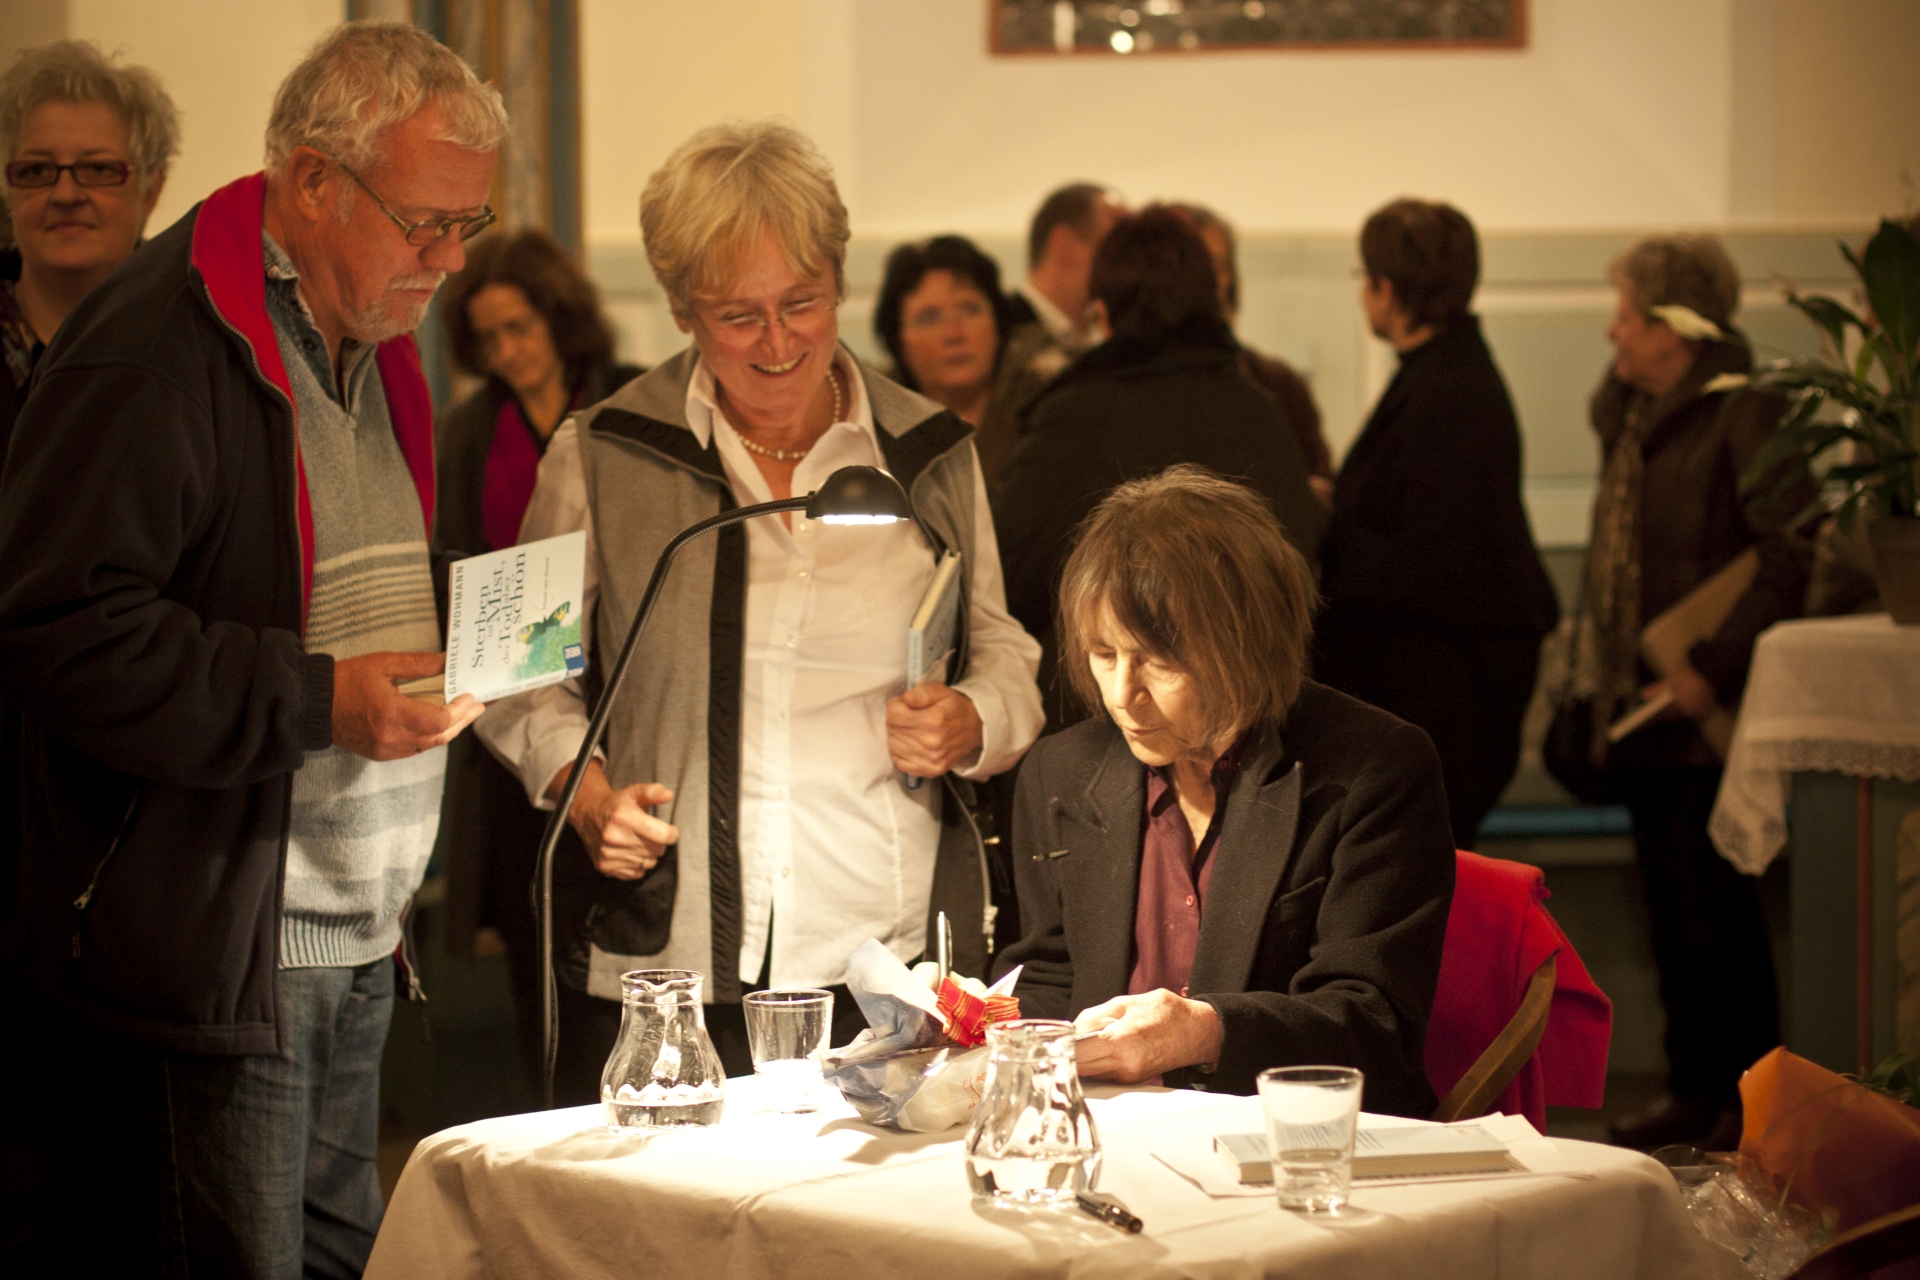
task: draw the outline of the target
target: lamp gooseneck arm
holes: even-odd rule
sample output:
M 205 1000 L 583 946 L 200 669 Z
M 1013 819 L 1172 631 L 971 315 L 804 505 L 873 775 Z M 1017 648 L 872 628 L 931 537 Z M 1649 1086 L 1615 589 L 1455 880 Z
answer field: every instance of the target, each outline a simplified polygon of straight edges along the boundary
M 539 936 L 543 974 L 542 995 L 543 1082 L 545 1107 L 552 1109 L 558 1033 L 557 996 L 553 956 L 552 864 L 557 844 L 594 753 L 604 735 L 612 707 L 642 632 L 677 553 L 689 542 L 706 533 L 761 516 L 807 509 L 809 497 L 797 497 L 726 511 L 691 526 L 676 535 L 661 552 L 617 658 L 608 672 L 575 762 L 547 824 L 537 856 L 535 883 L 538 898 Z M 592 625 L 592 619 L 583 619 L 583 631 Z

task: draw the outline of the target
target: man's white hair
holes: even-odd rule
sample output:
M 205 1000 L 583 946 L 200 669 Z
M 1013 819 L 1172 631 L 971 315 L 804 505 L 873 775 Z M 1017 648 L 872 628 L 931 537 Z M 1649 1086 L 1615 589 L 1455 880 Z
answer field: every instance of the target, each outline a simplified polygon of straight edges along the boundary
M 479 79 L 463 59 L 419 28 L 405 22 L 368 20 L 345 24 L 324 37 L 282 83 L 277 91 L 266 133 L 266 163 L 270 170 L 281 171 L 296 147 L 309 146 L 357 170 L 378 161 L 384 133 L 430 105 L 438 106 L 447 126 L 440 139 L 471 150 L 497 150 L 508 134 L 508 118 L 499 92 Z

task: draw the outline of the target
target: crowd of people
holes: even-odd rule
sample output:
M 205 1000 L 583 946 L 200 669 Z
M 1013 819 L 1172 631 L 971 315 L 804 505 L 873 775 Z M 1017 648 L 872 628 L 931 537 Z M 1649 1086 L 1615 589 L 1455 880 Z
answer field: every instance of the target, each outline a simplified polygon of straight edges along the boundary
M 438 842 L 455 946 L 491 926 L 508 946 L 530 1077 L 543 965 L 560 986 L 557 1101 L 596 1101 L 627 969 L 673 967 L 704 973 L 708 1024 L 731 1074 L 750 1070 L 740 996 L 763 986 L 836 989 L 834 1043 L 864 1025 L 844 986 L 846 957 L 870 936 L 910 963 L 929 950 L 936 912 L 960 923 L 955 967 L 986 977 L 1025 965 L 1016 993 L 1030 1014 L 1079 1019 L 1083 1074 L 1248 1092 L 1260 1068 L 1309 1060 L 1363 1068 L 1368 1109 L 1421 1117 L 1436 1102 L 1421 1063 L 1455 868 L 1513 775 L 1542 646 L 1560 612 L 1521 505 L 1521 438 L 1510 395 L 1472 307 L 1481 260 L 1472 222 L 1447 203 L 1395 200 L 1360 230 L 1361 307 L 1399 369 L 1337 469 L 1306 379 L 1235 336 L 1241 286 L 1233 227 L 1190 203 L 1130 209 L 1108 188 L 1077 182 L 1046 197 L 1031 221 L 1025 277 L 1005 289 L 994 259 L 957 234 L 902 245 L 889 256 L 873 324 L 892 367 L 866 365 L 839 339 L 850 219 L 824 156 L 791 127 L 735 123 L 695 133 L 645 183 L 639 230 L 686 348 L 649 371 L 622 364 L 591 280 L 539 230 L 484 231 L 505 106 L 457 56 L 411 25 L 362 21 L 326 36 L 280 86 L 265 137 L 266 169 L 209 193 L 172 227 L 145 235 L 181 131 L 159 80 L 74 41 L 27 49 L 0 80 L 10 246 L 0 258 L 0 786 L 7 959 L 34 1052 L 5 1055 L 17 1107 L 1 1137 L 18 1258 L 172 1272 L 358 1274 L 379 1224 L 377 1076 L 394 998 L 415 993 L 408 908 Z M 1633 821 L 1667 1016 L 1672 1097 L 1620 1136 L 1643 1146 L 1725 1132 L 1739 1070 L 1778 1040 L 1770 956 L 1754 893 L 1704 835 L 1719 765 L 1694 718 L 1737 700 L 1755 635 L 1801 608 L 1809 552 L 1789 521 L 1804 495 L 1744 498 L 1735 482 L 1779 418 L 1779 402 L 1713 381 L 1750 366 L 1732 262 L 1708 235 L 1638 242 L 1615 263 L 1614 357 L 1591 406 L 1605 465 L 1580 611 L 1615 702 L 1671 693 L 1675 709 L 1606 762 Z M 588 676 L 490 704 L 429 702 L 399 691 L 443 666 L 436 565 L 574 530 L 586 533 Z M 804 494 L 853 464 L 883 467 L 908 490 L 915 519 L 879 530 L 763 515 L 683 554 L 571 807 L 554 875 L 555 948 L 541 956 L 528 891 L 536 843 L 580 753 L 603 656 L 619 649 L 661 548 L 686 526 L 731 508 Z M 1658 685 L 1634 657 L 1637 629 L 1750 546 L 1763 564 L 1729 624 Z M 903 636 L 946 553 L 961 556 L 960 636 L 943 674 L 907 688 Z M 454 359 L 480 388 L 435 416 L 413 339 L 438 289 Z

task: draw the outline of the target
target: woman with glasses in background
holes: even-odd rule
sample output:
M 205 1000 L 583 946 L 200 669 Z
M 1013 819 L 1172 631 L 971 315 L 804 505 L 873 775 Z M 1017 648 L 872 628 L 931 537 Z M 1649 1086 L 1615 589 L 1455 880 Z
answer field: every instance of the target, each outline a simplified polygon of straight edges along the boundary
M 0 153 L 6 157 L 4 196 L 12 245 L 0 252 L 0 459 L 40 354 L 81 299 L 136 248 L 163 189 L 169 161 L 179 150 L 178 114 L 156 75 L 144 67 L 115 65 L 91 42 L 63 40 L 24 49 L 0 80 Z
M 1040 730 L 1036 645 L 1006 613 L 996 542 L 969 426 L 947 410 L 866 368 L 838 343 L 848 218 L 825 160 L 807 139 L 783 125 L 726 124 L 694 135 L 647 181 L 640 224 L 649 261 L 690 347 L 560 427 L 549 444 L 521 534 L 527 540 L 586 530 L 589 685 L 602 655 L 618 651 L 660 550 L 684 528 L 727 509 L 807 493 L 844 465 L 883 466 L 908 490 L 916 520 L 884 527 L 832 527 L 796 514 L 764 517 L 688 545 L 667 581 L 609 721 L 604 761 L 592 761 L 567 818 L 585 848 L 554 863 L 555 962 L 561 995 L 556 1103 L 592 1102 L 620 1020 L 620 974 L 638 968 L 683 968 L 705 973 L 708 1023 L 730 1076 L 751 1071 L 739 1001 L 754 986 L 836 988 L 834 1043 L 843 1044 L 863 1023 L 843 984 L 847 956 L 871 936 L 908 962 L 930 948 L 930 912 L 949 911 L 960 972 L 985 972 L 983 858 L 947 788 L 906 779 L 985 778 L 1012 766 Z M 492 704 L 477 729 L 541 808 L 557 803 L 587 730 L 587 705 L 573 681 Z M 906 658 L 908 624 L 945 551 L 961 555 L 958 649 L 945 670 L 909 689 Z
M 975 446 L 989 482 L 1013 443 L 1012 422 L 993 430 L 985 420 L 1004 339 L 1011 326 L 997 264 L 970 241 L 954 234 L 897 246 L 889 256 L 875 310 L 874 330 L 894 362 L 893 378 L 948 408 L 976 429 Z
M 441 307 L 456 365 L 485 382 L 443 418 L 436 431 L 437 494 L 433 547 L 436 563 L 515 545 L 546 447 L 565 415 L 603 399 L 644 371 L 614 362 L 614 337 L 593 284 L 549 235 L 534 228 L 478 238 L 466 252 L 466 266 L 449 280 Z M 448 779 L 436 851 L 448 874 L 445 944 L 454 955 L 471 956 L 482 927 L 493 929 L 506 947 L 524 1070 L 525 1107 L 538 1098 L 540 972 L 535 919 L 527 892 L 546 815 L 529 805 L 516 781 L 471 734 L 449 743 Z

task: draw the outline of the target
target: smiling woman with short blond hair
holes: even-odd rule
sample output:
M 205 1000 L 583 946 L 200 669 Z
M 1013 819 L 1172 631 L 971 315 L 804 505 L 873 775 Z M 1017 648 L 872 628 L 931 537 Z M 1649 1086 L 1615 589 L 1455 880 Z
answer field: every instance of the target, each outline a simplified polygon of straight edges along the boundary
M 871 935 L 909 962 L 927 947 L 930 904 L 950 912 L 963 973 L 985 970 L 980 855 L 943 785 L 904 786 L 904 777 L 983 779 L 1011 767 L 1039 732 L 1038 647 L 1006 613 L 996 542 L 968 426 L 949 411 L 868 369 L 838 342 L 847 218 L 824 157 L 795 130 L 763 122 L 722 126 L 695 134 L 647 181 L 640 214 L 647 255 L 690 347 L 559 428 L 542 462 L 523 537 L 587 530 L 591 657 L 621 643 L 660 549 L 686 526 L 730 508 L 807 493 L 843 465 L 881 465 L 908 489 L 917 520 L 884 528 L 841 528 L 769 516 L 690 546 L 679 560 L 610 718 L 606 761 L 593 763 L 568 817 L 586 852 L 561 855 L 555 874 L 561 1026 L 557 1100 L 592 1101 L 618 1024 L 621 971 L 668 966 L 705 973 L 710 1026 L 731 1075 L 750 1070 L 738 1002 L 753 985 L 838 987 L 848 955 Z M 540 805 L 552 806 L 567 779 L 587 725 L 582 692 L 566 684 L 495 705 L 479 731 Z M 963 637 L 947 678 L 907 688 L 906 635 L 913 611 L 946 549 L 963 556 Z M 834 1043 L 844 1043 L 861 1022 L 842 987 Z
M 1087 519 L 1062 576 L 1060 629 L 1068 678 L 1096 716 L 1039 743 L 1022 766 L 1015 808 L 1014 857 L 1025 937 L 1001 957 L 1000 971 L 1025 964 L 1016 992 L 1028 1017 L 1074 1017 L 1087 1033 L 1078 1050 L 1082 1075 L 1131 1083 L 1157 1079 L 1249 1094 L 1261 1069 L 1301 1063 L 1349 1065 L 1365 1072 L 1367 1110 L 1427 1116 L 1436 1103 L 1423 1069 L 1423 1048 L 1451 898 L 1454 862 L 1438 759 L 1423 731 L 1306 678 L 1305 662 L 1314 594 L 1309 570 L 1258 493 L 1193 466 L 1182 466 L 1116 488 Z

